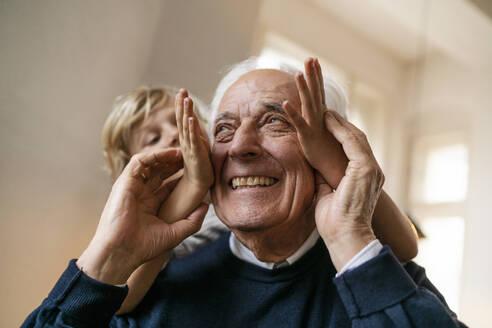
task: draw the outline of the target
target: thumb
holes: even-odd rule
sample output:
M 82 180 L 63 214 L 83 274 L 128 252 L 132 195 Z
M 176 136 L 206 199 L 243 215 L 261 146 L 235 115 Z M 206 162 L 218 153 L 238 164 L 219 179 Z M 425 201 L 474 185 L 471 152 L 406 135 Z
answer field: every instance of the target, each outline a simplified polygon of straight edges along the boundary
M 209 205 L 207 204 L 201 203 L 187 218 L 179 220 L 171 224 L 167 224 L 163 222 L 162 228 L 164 229 L 163 234 L 166 238 L 167 249 L 172 248 L 176 246 L 180 243 L 186 238 L 200 229 L 204 218 L 208 210 Z

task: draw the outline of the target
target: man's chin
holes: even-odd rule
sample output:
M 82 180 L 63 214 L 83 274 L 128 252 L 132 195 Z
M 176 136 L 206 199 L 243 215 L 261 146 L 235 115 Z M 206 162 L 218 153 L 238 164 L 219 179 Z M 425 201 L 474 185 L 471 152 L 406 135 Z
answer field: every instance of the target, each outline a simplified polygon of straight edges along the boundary
M 220 219 L 229 229 L 233 231 L 235 230 L 244 232 L 248 232 L 263 231 L 275 225 L 275 219 L 270 215 L 266 216 L 264 212 L 258 211 L 250 211 L 243 209 L 236 209 L 232 211 L 223 210 L 216 211 L 216 212 Z

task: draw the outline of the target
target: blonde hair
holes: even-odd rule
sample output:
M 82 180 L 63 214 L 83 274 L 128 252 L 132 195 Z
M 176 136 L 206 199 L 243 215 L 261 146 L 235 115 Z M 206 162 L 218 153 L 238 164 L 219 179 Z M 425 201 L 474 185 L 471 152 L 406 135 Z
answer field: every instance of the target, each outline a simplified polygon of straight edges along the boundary
M 115 99 L 112 110 L 105 122 L 102 133 L 103 152 L 106 164 L 106 168 L 114 181 L 119 176 L 130 159 L 132 154 L 130 153 L 129 146 L 133 127 L 146 120 L 153 111 L 160 105 L 164 105 L 178 93 L 179 89 L 175 87 L 167 87 L 153 88 L 146 86 L 141 86 L 129 92 L 119 96 Z M 202 124 L 207 125 L 206 116 L 206 109 L 202 101 L 190 94 L 195 104 L 195 112 Z

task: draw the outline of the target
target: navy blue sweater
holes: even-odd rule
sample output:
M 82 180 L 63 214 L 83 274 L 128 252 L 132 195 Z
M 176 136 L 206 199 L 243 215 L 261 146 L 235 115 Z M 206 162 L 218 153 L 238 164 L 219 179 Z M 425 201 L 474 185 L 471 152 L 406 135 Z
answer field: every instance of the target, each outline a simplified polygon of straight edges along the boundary
M 157 279 L 141 303 L 131 314 L 118 317 L 114 315 L 127 293 L 127 289 L 107 285 L 96 281 L 83 274 L 72 261 L 45 301 L 25 320 L 24 327 L 246 327 L 464 327 L 448 309 L 442 297 L 426 277 L 423 269 L 412 262 L 402 267 L 387 247 L 378 256 L 358 267 L 335 278 L 335 271 L 324 243 L 320 239 L 314 247 L 293 265 L 273 270 L 267 270 L 239 260 L 230 252 L 227 235 L 186 257 L 171 261 Z

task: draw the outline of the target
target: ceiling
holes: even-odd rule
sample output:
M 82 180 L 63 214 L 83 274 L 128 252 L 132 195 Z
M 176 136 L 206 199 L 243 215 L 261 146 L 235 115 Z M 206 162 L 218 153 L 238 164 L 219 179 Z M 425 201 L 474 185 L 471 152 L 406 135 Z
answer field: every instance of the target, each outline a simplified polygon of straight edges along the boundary
M 471 2 L 486 15 L 491 19 L 492 19 L 492 1 L 488 0 L 468 0 Z
M 351 0 L 304 0 L 326 11 L 329 15 L 368 39 L 378 44 L 397 57 L 404 61 L 414 61 L 424 53 L 428 54 L 436 52 L 454 57 L 464 63 L 480 66 L 486 65 L 490 67 L 490 58 L 492 58 L 492 21 L 490 14 L 492 7 L 492 1 L 470 0 L 376 0 L 359 1 Z

